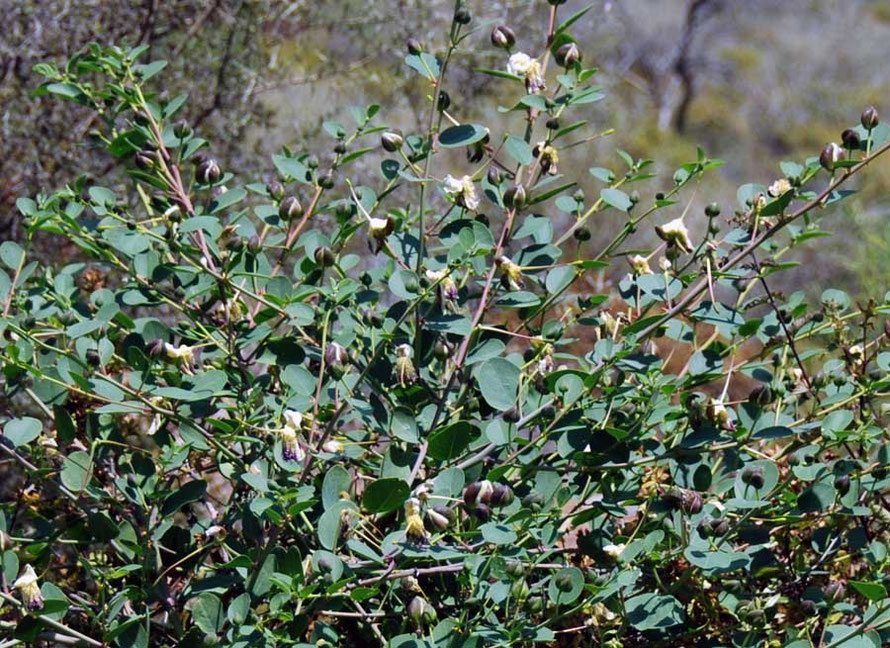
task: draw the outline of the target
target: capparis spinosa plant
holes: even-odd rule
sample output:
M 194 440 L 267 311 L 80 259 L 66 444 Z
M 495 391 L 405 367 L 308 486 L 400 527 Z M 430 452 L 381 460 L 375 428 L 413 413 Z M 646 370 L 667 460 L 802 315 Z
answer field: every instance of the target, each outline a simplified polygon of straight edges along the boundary
M 781 162 L 774 182 L 740 186 L 737 206 L 710 204 L 702 217 L 688 213 L 709 172 L 722 164 L 703 152 L 668 175 L 623 151 L 588 164 L 601 190 L 593 197 L 576 189 L 583 171 L 560 164 L 560 154 L 607 135 L 584 117 L 603 93 L 570 29 L 587 10 L 566 16 L 552 0 L 543 31 L 477 24 L 460 1 L 440 43 L 409 42 L 405 63 L 424 85 L 425 125 L 413 132 L 397 132 L 377 105 L 352 110 L 353 123 L 325 122 L 332 149 L 315 152 L 287 147 L 272 159 L 268 181 L 242 185 L 191 126 L 176 119 L 186 97 L 162 98 L 164 62 L 142 62 L 143 48 L 91 46 L 61 67 L 41 63 L 42 89 L 95 111 L 89 142 L 128 170 L 131 184 L 105 188 L 81 176 L 62 189 L 17 201 L 29 236 L 45 231 L 77 246 L 83 261 L 40 267 L 29 259 L 28 244 L 2 243 L 3 455 L 18 487 L 2 504 L 2 645 L 169 646 L 699 646 L 878 647 L 889 641 L 886 397 L 890 391 L 890 300 L 853 301 L 841 291 L 785 295 L 771 285 L 797 246 L 825 235 L 818 222 L 852 192 L 850 179 L 890 148 L 890 130 L 873 108 L 810 160 Z M 460 64 L 459 50 L 484 45 L 503 51 L 502 67 L 475 71 L 503 87 L 504 106 L 485 124 L 464 120 L 449 98 L 449 69 Z M 354 181 L 350 171 L 358 159 L 375 162 L 376 176 Z M 620 278 L 611 292 L 589 288 L 603 270 Z

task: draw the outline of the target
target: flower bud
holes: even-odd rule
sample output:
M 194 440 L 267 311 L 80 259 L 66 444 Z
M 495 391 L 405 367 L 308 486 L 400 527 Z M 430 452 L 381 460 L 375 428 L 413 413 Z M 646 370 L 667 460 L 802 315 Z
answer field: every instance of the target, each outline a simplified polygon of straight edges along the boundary
M 336 259 L 334 252 L 328 246 L 323 246 L 318 248 L 317 248 L 314 254 L 315 261 L 318 266 L 324 268 L 334 266 Z
M 146 344 L 146 351 L 150 358 L 158 358 L 162 357 L 165 353 L 165 344 L 164 340 L 160 339 L 156 339 Z
M 155 167 L 156 161 L 155 154 L 151 151 L 142 150 L 136 153 L 134 161 L 138 168 L 144 171 L 148 171 Z
M 281 200 L 284 196 L 285 189 L 281 183 L 277 181 L 274 181 L 267 184 L 266 187 L 267 192 L 272 199 L 277 200 Z
M 869 106 L 861 113 L 861 123 L 864 128 L 868 130 L 874 129 L 879 123 L 879 117 L 878 112 L 874 106 Z
M 510 486 L 502 484 L 494 484 L 490 499 L 490 503 L 492 507 L 497 508 L 508 506 L 514 501 L 515 497 L 512 489 Z
M 830 581 L 823 589 L 823 593 L 826 599 L 830 602 L 837 602 L 843 599 L 846 594 L 846 589 L 842 582 L 836 581 Z
M 570 42 L 563 45 L 557 49 L 554 57 L 558 65 L 565 68 L 573 67 L 576 63 L 581 61 L 582 57 L 581 51 L 574 42 Z
M 445 507 L 435 507 L 435 508 L 427 510 L 427 518 L 432 526 L 439 531 L 443 531 L 449 527 L 451 523 L 451 517 L 445 512 L 450 510 Z
M 721 209 L 718 203 L 709 203 L 705 209 L 705 213 L 708 218 L 714 218 L 720 215 Z
M 302 213 L 303 209 L 298 199 L 294 196 L 288 196 L 283 199 L 280 204 L 278 213 L 280 218 L 284 221 L 288 221 Z
M 491 39 L 491 43 L 496 47 L 503 49 L 508 50 L 514 46 L 516 39 L 515 34 L 512 29 L 511 29 L 505 25 L 497 25 L 492 29 L 490 37 Z
M 381 144 L 385 151 L 390 152 L 396 152 L 401 149 L 404 142 L 403 138 L 400 132 L 396 130 L 387 130 L 381 136 Z
M 469 508 L 479 503 L 488 504 L 491 499 L 492 494 L 494 490 L 494 485 L 488 480 L 473 482 L 465 488 L 463 496 L 464 502 Z
M 858 149 L 860 145 L 860 138 L 857 131 L 851 128 L 843 130 L 842 137 L 842 142 L 844 147 L 848 149 Z
M 500 172 L 494 165 L 489 167 L 487 176 L 489 183 L 496 186 L 499 185 L 502 180 L 502 176 Z
M 503 203 L 509 208 L 518 210 L 524 206 L 527 198 L 525 189 L 520 183 L 519 185 L 515 185 L 506 190 L 503 196 Z
M 514 582 L 511 587 L 510 592 L 511 597 L 519 601 L 525 600 L 529 596 L 530 589 L 525 579 L 519 579 Z
M 408 615 L 416 625 L 420 626 L 431 623 L 438 617 L 434 609 L 422 596 L 415 596 L 408 605 Z
M 517 560 L 513 560 L 508 562 L 506 566 L 506 573 L 513 578 L 522 578 L 525 574 L 525 566 L 521 561 Z
M 591 238 L 591 233 L 589 229 L 585 227 L 580 227 L 573 230 L 573 235 L 576 240 L 580 242 L 585 242 Z
M 450 107 L 451 103 L 450 95 L 443 90 L 439 92 L 437 100 L 437 109 L 441 112 L 446 110 Z
M 834 171 L 837 162 L 844 159 L 845 155 L 843 149 L 835 143 L 826 144 L 820 155 L 820 163 L 822 167 L 829 171 Z
M 454 21 L 459 24 L 464 25 L 469 24 L 472 19 L 472 15 L 470 11 L 464 7 L 460 7 L 454 14 Z
M 476 508 L 473 509 L 473 513 L 476 518 L 483 523 L 487 522 L 491 519 L 492 515 L 492 509 L 488 505 L 484 504 L 477 504 Z
M 347 350 L 341 345 L 335 342 L 331 342 L 327 347 L 324 355 L 326 365 L 333 367 L 342 366 L 346 364 L 349 359 Z
M 335 183 L 333 174 L 330 172 L 326 172 L 318 175 L 318 186 L 324 189 L 329 189 L 333 188 Z
M 851 485 L 851 480 L 849 475 L 840 475 L 835 478 L 834 483 L 835 488 L 838 492 L 842 496 L 849 492 Z
M 248 244 L 248 251 L 254 254 L 259 253 L 262 249 L 262 243 L 258 235 L 254 235 L 249 239 Z
M 220 167 L 214 159 L 206 159 L 200 162 L 196 170 L 197 179 L 203 184 L 212 184 L 218 181 L 222 175 Z
M 752 466 L 748 465 L 743 470 L 741 476 L 742 482 L 757 489 L 762 488 L 764 484 L 764 476 L 763 469 L 759 466 Z
M 538 510 L 542 506 L 543 502 L 543 496 L 536 492 L 532 492 L 522 498 L 522 503 L 523 507 L 528 508 L 534 510 Z
M 408 51 L 411 55 L 419 55 L 423 50 L 422 44 L 415 38 L 409 38 L 406 42 L 406 47 Z
M 188 137 L 192 134 L 192 129 L 186 121 L 182 120 L 175 124 L 174 129 L 174 135 L 179 139 L 184 139 Z

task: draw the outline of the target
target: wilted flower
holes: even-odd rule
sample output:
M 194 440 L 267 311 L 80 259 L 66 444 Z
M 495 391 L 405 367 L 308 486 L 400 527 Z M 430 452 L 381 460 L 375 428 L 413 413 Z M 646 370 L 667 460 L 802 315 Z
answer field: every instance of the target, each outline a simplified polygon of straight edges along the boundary
M 510 56 L 507 66 L 507 71 L 511 74 L 518 76 L 524 77 L 527 91 L 531 94 L 535 94 L 545 89 L 545 84 L 540 63 L 537 59 L 533 58 L 522 52 L 517 52 Z
M 479 205 L 479 199 L 476 193 L 471 177 L 466 175 L 461 178 L 457 178 L 449 174 L 445 179 L 443 189 L 447 196 L 451 199 L 458 205 L 472 211 L 476 209 Z
M 24 606 L 30 611 L 42 609 L 44 605 L 44 600 L 38 584 L 38 578 L 32 566 L 29 563 L 23 570 L 13 585 L 13 589 L 19 590 Z
M 396 359 L 396 371 L 401 385 L 403 386 L 407 383 L 411 383 L 415 381 L 417 377 L 417 373 L 412 361 L 413 351 L 410 345 L 406 344 L 400 344 L 396 349 L 397 358 Z
M 627 259 L 634 274 L 638 275 L 653 274 L 646 257 L 641 255 L 633 255 Z
M 164 351 L 166 359 L 171 363 L 179 367 L 187 374 L 191 374 L 194 361 L 194 348 L 183 344 L 176 346 L 169 343 L 164 343 Z
M 541 166 L 543 171 L 551 175 L 555 175 L 558 171 L 557 166 L 559 161 L 559 157 L 556 148 L 544 141 L 537 144 L 533 151 L 536 157 L 540 159 Z
M 693 245 L 689 236 L 688 230 L 684 224 L 682 216 L 661 226 L 655 226 L 656 234 L 669 245 L 674 245 L 684 252 L 691 253 L 693 250 Z
M 420 512 L 420 502 L 418 498 L 410 497 L 405 502 L 404 507 L 406 518 L 406 535 L 410 538 L 423 541 L 427 539 L 427 534 Z
M 381 218 L 371 217 L 369 220 L 369 233 L 371 237 L 372 245 L 372 249 L 375 254 L 379 252 L 384 246 L 387 236 L 393 231 L 393 224 L 389 218 Z
M 502 273 L 502 281 L 510 290 L 521 290 L 524 285 L 521 275 L 521 267 L 514 263 L 507 256 L 503 255 L 497 258 L 496 262 Z
M 605 333 L 610 336 L 614 336 L 620 328 L 620 321 L 608 311 L 604 311 L 600 314 L 600 318 L 602 321 L 602 327 Z
M 722 398 L 717 399 L 712 399 L 708 406 L 708 415 L 713 422 L 721 427 L 726 428 L 730 426 L 730 418 L 729 411 L 724 404 Z
M 427 270 L 425 273 L 428 280 L 434 283 L 438 283 L 438 289 L 443 299 L 449 301 L 453 301 L 457 299 L 459 292 L 456 282 L 450 276 L 450 272 L 446 269 L 437 271 Z
M 779 197 L 792 190 L 792 186 L 790 182 L 787 178 L 780 178 L 768 187 L 768 194 L 773 197 Z

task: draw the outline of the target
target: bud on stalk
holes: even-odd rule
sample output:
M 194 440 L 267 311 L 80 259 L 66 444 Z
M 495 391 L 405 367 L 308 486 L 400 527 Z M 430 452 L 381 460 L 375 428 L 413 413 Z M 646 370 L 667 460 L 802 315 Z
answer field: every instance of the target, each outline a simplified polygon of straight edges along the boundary
M 514 31 L 505 25 L 498 25 L 493 28 L 490 36 L 492 44 L 496 47 L 507 50 L 511 49 L 515 44 L 516 39 Z

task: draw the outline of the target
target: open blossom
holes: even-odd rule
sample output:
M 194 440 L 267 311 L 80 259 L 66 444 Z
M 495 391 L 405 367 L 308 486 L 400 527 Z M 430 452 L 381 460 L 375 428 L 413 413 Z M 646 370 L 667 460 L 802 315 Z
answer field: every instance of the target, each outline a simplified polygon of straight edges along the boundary
M 417 377 L 416 370 L 412 361 L 413 351 L 410 345 L 406 344 L 401 344 L 396 349 L 397 358 L 396 359 L 396 371 L 400 383 L 403 387 L 406 383 L 411 383 L 415 381 Z
M 511 74 L 518 76 L 524 77 L 527 91 L 531 94 L 535 94 L 545 89 L 545 84 L 540 63 L 537 59 L 533 58 L 522 52 L 518 52 L 510 56 L 507 66 L 507 71 Z
M 369 220 L 369 232 L 371 239 L 370 243 L 372 251 L 376 254 L 384 247 L 388 235 L 392 233 L 393 227 L 392 221 L 388 218 L 381 218 L 371 217 Z
M 780 178 L 768 187 L 768 194 L 773 197 L 779 197 L 792 190 L 792 186 L 790 182 L 787 178 Z
M 609 557 L 613 560 L 618 560 L 618 559 L 625 548 L 625 544 L 616 544 L 610 543 L 603 546 L 603 552 Z
M 684 252 L 691 253 L 693 250 L 693 245 L 686 227 L 683 222 L 682 216 L 661 226 L 656 226 L 655 230 L 658 236 L 663 240 L 670 245 L 674 245 Z
M 301 430 L 303 415 L 295 410 L 285 410 L 283 416 L 285 421 L 284 425 L 278 432 L 278 438 L 282 445 L 282 456 L 286 461 L 297 462 L 302 462 L 305 457 L 305 453 L 300 445 L 299 434 Z
M 635 275 L 653 274 L 646 257 L 641 255 L 632 255 L 628 260 Z
M 470 176 L 465 176 L 457 178 L 449 174 L 445 177 L 443 189 L 447 196 L 460 206 L 472 211 L 478 208 L 479 204 L 479 199 L 476 193 L 475 187 Z
M 44 605 L 44 600 L 38 584 L 38 579 L 36 573 L 31 565 L 26 565 L 22 572 L 13 585 L 13 589 L 19 590 L 24 606 L 30 611 L 42 609 Z
M 191 364 L 194 360 L 194 348 L 183 344 L 178 346 L 175 346 L 169 343 L 164 343 L 164 349 L 167 359 L 174 363 L 182 363 Z
M 428 280 L 434 283 L 438 283 L 438 288 L 443 299 L 450 301 L 456 300 L 458 296 L 458 288 L 456 282 L 451 278 L 447 269 L 437 271 L 427 270 L 425 273 Z

